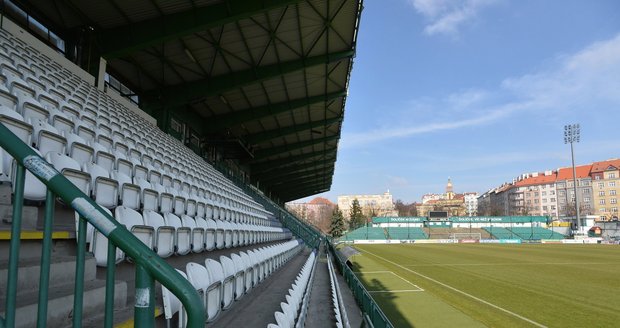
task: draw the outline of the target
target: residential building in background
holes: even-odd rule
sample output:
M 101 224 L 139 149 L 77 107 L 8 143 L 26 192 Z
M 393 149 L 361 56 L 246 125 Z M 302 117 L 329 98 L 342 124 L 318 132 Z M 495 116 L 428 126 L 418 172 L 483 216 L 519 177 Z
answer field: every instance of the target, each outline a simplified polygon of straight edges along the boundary
M 574 180 L 572 167 L 564 167 L 556 170 L 521 174 L 510 183 L 503 184 L 484 193 L 478 197 L 478 215 L 525 215 L 546 216 L 553 219 L 572 220 L 576 219 L 576 203 L 578 203 L 581 216 L 595 215 L 601 220 L 618 220 L 618 199 L 617 194 L 620 184 L 620 159 L 611 159 L 590 164 L 575 166 L 577 195 L 575 195 Z
M 576 208 L 573 179 L 573 172 L 572 167 L 558 169 L 556 185 L 557 193 L 557 202 L 559 211 L 557 217 L 560 219 L 576 217 Z M 593 214 L 593 195 L 591 172 L 592 164 L 576 166 L 577 192 L 577 197 L 581 216 Z
M 599 217 L 600 220 L 618 220 L 618 190 L 620 190 L 620 159 L 613 159 L 594 163 L 593 164 L 591 172 L 592 180 L 592 196 L 594 209 L 593 214 Z
M 285 204 L 285 208 L 299 218 L 318 228 L 320 230 L 325 233 L 329 233 L 332 214 L 336 207 L 334 203 L 325 198 L 317 197 L 306 203 L 295 203 L 293 202 Z
M 470 192 L 459 194 L 455 193 L 451 179 L 448 179 L 446 186 L 446 192 L 443 194 L 427 194 L 422 197 L 422 203 L 416 206 L 417 214 L 419 216 L 428 216 L 429 211 L 447 211 L 449 216 L 472 216 L 477 214 L 478 193 Z
M 363 214 L 368 217 L 377 216 L 377 217 L 390 216 L 397 216 L 398 214 L 395 208 L 392 196 L 389 191 L 379 195 L 344 195 L 338 196 L 338 208 L 342 211 L 343 215 L 346 220 L 350 220 L 350 209 L 354 199 L 357 199 L 362 209 Z

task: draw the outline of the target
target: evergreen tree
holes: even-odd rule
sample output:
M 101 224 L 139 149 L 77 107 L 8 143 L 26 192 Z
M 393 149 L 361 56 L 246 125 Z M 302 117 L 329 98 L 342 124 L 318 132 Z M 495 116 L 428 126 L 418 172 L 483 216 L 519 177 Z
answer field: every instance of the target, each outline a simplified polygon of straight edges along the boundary
M 345 229 L 344 224 L 344 220 L 343 215 L 341 210 L 340 210 L 336 207 L 333 212 L 331 220 L 330 232 L 331 236 L 336 238 L 342 236 L 344 232 Z
M 354 199 L 351 206 L 350 211 L 350 220 L 349 224 L 350 230 L 356 229 L 357 228 L 365 224 L 366 222 L 365 218 L 362 212 L 362 209 L 357 199 Z

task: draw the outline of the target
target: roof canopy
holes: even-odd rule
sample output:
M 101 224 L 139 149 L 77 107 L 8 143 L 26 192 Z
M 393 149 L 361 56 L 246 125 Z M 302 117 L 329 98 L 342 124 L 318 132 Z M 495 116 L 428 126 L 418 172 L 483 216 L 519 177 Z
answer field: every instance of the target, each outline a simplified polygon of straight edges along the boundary
M 247 166 L 254 182 L 259 181 L 262 189 L 270 191 L 283 202 L 328 190 L 331 186 L 340 135 L 362 4 L 362 0 L 261 0 L 205 0 L 183 1 L 108 0 L 102 1 L 72 0 L 21 0 L 16 3 L 66 39 L 84 48 L 88 45 L 108 62 L 108 71 L 140 96 L 142 108 L 157 118 L 174 116 L 190 123 L 193 129 L 223 153 Z

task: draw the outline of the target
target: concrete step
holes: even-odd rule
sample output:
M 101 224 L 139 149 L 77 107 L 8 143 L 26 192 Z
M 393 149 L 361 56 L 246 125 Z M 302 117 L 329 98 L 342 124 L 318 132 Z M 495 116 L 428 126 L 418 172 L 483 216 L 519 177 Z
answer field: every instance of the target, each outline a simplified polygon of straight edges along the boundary
M 64 327 L 71 326 L 73 315 L 74 284 L 73 280 L 67 280 L 68 283 L 51 288 L 49 292 L 47 318 L 46 322 L 48 327 Z M 83 318 L 86 319 L 94 317 L 100 314 L 104 310 L 105 296 L 105 280 L 93 280 L 84 282 L 84 287 Z M 16 327 L 34 327 L 37 321 L 38 295 L 38 291 L 31 291 L 24 293 L 20 293 L 17 301 L 16 318 Z M 117 310 L 126 307 L 127 289 L 125 281 L 116 281 L 115 285 L 114 306 Z
M 19 263 L 17 287 L 18 293 L 22 293 L 34 290 L 35 291 L 39 290 L 40 268 L 40 258 L 23 259 Z M 69 281 L 74 281 L 76 264 L 75 257 L 61 256 L 52 256 L 50 270 L 50 286 L 56 286 L 65 284 Z M 84 269 L 84 281 L 96 280 L 96 263 L 94 257 L 87 254 Z M 7 282 L 8 268 L 8 260 L 0 260 L 0 286 L 6 286 Z M 3 301 L 6 296 L 4 293 L 0 296 L 0 301 Z

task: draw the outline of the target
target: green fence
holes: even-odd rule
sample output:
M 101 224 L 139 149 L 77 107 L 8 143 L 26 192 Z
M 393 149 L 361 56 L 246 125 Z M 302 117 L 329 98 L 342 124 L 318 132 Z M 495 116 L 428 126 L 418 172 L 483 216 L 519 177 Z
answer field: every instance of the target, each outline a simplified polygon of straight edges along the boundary
M 114 275 L 116 247 L 124 251 L 126 255 L 133 259 L 136 269 L 136 300 L 134 306 L 134 318 L 136 327 L 153 327 L 155 323 L 155 280 L 173 292 L 182 303 L 188 315 L 188 327 L 205 327 L 205 313 L 201 298 L 191 284 L 122 225 L 104 211 L 91 199 L 83 193 L 64 176 L 37 154 L 6 127 L 4 123 L 0 123 L 0 146 L 16 160 L 16 172 L 14 182 L 13 209 L 6 292 L 5 317 L 0 319 L 0 327 L 14 327 L 17 301 L 17 289 L 21 226 L 26 169 L 33 174 L 47 186 L 47 194 L 45 206 L 44 231 L 41 259 L 37 317 L 38 327 L 46 326 L 52 239 L 53 216 L 56 196 L 80 214 L 77 233 L 78 239 L 77 247 L 73 312 L 73 327 L 81 327 L 84 285 L 84 270 L 86 243 L 86 227 L 88 222 L 108 238 L 108 262 L 106 278 L 105 315 L 104 326 L 112 328 L 113 323 Z
M 352 292 L 358 304 L 374 328 L 392 328 L 394 327 L 378 305 L 371 296 L 362 283 L 350 268 L 346 264 L 346 260 L 342 258 L 339 252 L 337 251 L 332 243 L 328 241 L 329 250 L 336 260 L 336 265 L 340 271 Z

